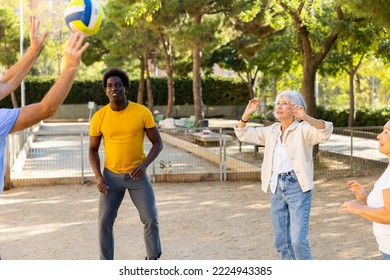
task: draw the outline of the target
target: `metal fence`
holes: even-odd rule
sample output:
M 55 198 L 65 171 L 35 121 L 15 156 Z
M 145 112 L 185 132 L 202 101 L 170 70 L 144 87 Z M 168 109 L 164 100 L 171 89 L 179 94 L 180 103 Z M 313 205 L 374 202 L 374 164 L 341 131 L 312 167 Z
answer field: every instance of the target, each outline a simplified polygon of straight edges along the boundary
M 160 129 L 160 133 L 164 143 L 164 148 L 156 160 L 148 167 L 148 172 L 154 182 L 212 181 L 217 180 L 225 181 L 240 180 L 260 180 L 260 173 L 264 147 L 239 142 L 232 129 L 222 128 L 175 128 L 173 129 Z M 94 176 L 88 160 L 88 151 L 89 137 L 88 130 L 58 130 L 54 131 L 46 130 L 20 132 L 10 135 L 8 139 L 8 166 L 10 177 L 10 182 L 15 185 L 26 184 L 45 184 L 84 183 L 94 180 Z M 344 176 L 362 176 L 376 172 L 381 173 L 387 164 L 387 158 L 379 153 L 376 135 L 381 132 L 382 127 L 366 127 L 362 128 L 335 128 L 334 132 L 329 141 L 319 145 L 314 154 L 315 177 L 328 178 Z M 151 149 L 151 144 L 146 138 L 145 143 L 145 154 Z M 100 155 L 103 163 L 105 157 L 101 146 Z M 20 148 L 21 141 L 24 145 Z
M 379 143 L 376 136 L 383 131 L 383 127 L 376 126 L 370 127 L 340 128 L 335 128 L 333 133 L 328 141 L 319 145 L 319 152 L 314 158 L 315 168 L 317 176 L 331 178 L 343 176 L 366 176 L 375 173 L 382 173 L 388 164 L 388 158 L 379 152 Z

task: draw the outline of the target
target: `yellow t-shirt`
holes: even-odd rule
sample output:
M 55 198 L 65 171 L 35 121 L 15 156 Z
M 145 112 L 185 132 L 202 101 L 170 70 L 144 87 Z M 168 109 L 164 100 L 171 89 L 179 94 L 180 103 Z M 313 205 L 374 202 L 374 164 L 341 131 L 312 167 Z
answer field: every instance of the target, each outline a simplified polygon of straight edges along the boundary
M 90 129 L 90 136 L 102 136 L 104 145 L 105 156 L 104 167 L 115 173 L 129 173 L 134 167 L 145 159 L 144 146 L 144 142 L 145 128 L 151 128 L 155 126 L 155 122 L 152 114 L 149 109 L 142 105 L 129 101 L 127 108 L 121 111 L 113 111 L 108 104 L 95 113 L 91 120 Z

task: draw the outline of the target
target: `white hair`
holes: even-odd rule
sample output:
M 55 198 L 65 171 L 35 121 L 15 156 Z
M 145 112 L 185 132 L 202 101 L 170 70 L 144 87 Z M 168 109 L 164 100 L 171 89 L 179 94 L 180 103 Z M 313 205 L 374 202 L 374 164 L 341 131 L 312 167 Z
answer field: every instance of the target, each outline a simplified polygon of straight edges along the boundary
M 306 104 L 301 94 L 298 92 L 294 90 L 285 90 L 276 95 L 275 102 L 283 96 L 287 96 L 290 99 L 291 103 L 292 103 L 298 106 L 302 106 L 305 112 L 306 112 Z

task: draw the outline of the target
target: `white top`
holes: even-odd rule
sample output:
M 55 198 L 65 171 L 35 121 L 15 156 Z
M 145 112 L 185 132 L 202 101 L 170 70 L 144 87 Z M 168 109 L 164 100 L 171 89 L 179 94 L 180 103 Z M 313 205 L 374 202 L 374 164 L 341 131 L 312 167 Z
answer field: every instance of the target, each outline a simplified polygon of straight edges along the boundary
M 333 123 L 324 121 L 325 125 L 325 129 L 317 129 L 305 121 L 300 122 L 295 121 L 289 126 L 289 130 L 283 143 L 283 146 L 292 165 L 302 190 L 304 192 L 308 191 L 314 188 L 314 169 L 312 155 L 314 145 L 321 143 L 329 139 L 333 131 Z M 246 126 L 243 128 L 234 127 L 235 133 L 238 139 L 245 142 L 249 142 L 265 146 L 263 164 L 262 162 L 261 180 L 262 190 L 266 193 L 271 182 L 273 163 L 273 156 L 276 145 L 281 132 L 281 124 L 277 122 L 269 126 L 261 127 L 250 127 Z
M 273 156 L 273 160 L 272 173 L 270 185 L 270 191 L 274 194 L 276 190 L 278 174 L 283 173 L 285 173 L 293 170 L 294 169 L 289 159 L 288 160 L 288 155 L 284 146 L 284 143 L 286 139 L 286 136 L 289 130 L 289 128 L 287 128 L 284 134 L 283 138 L 283 142 L 280 140 L 281 132 L 280 132 L 275 148 Z
M 382 191 L 386 189 L 390 188 L 390 165 L 381 176 L 375 184 L 373 190 L 369 194 L 367 198 L 367 206 L 374 208 L 380 208 L 384 207 L 384 201 Z M 379 245 L 379 250 L 387 254 L 390 254 L 390 224 L 382 224 L 373 222 L 373 232 Z

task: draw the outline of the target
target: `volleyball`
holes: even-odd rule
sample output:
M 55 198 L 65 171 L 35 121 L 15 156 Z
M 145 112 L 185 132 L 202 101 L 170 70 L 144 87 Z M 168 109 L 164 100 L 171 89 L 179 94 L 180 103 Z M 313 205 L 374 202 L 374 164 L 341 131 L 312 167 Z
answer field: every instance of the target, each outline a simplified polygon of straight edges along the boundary
M 65 21 L 67 25 L 72 32 L 78 32 L 82 33 L 86 36 L 90 36 L 96 34 L 99 30 L 101 26 L 103 19 L 103 11 L 97 0 L 72 0 L 65 6 L 64 17 Z

